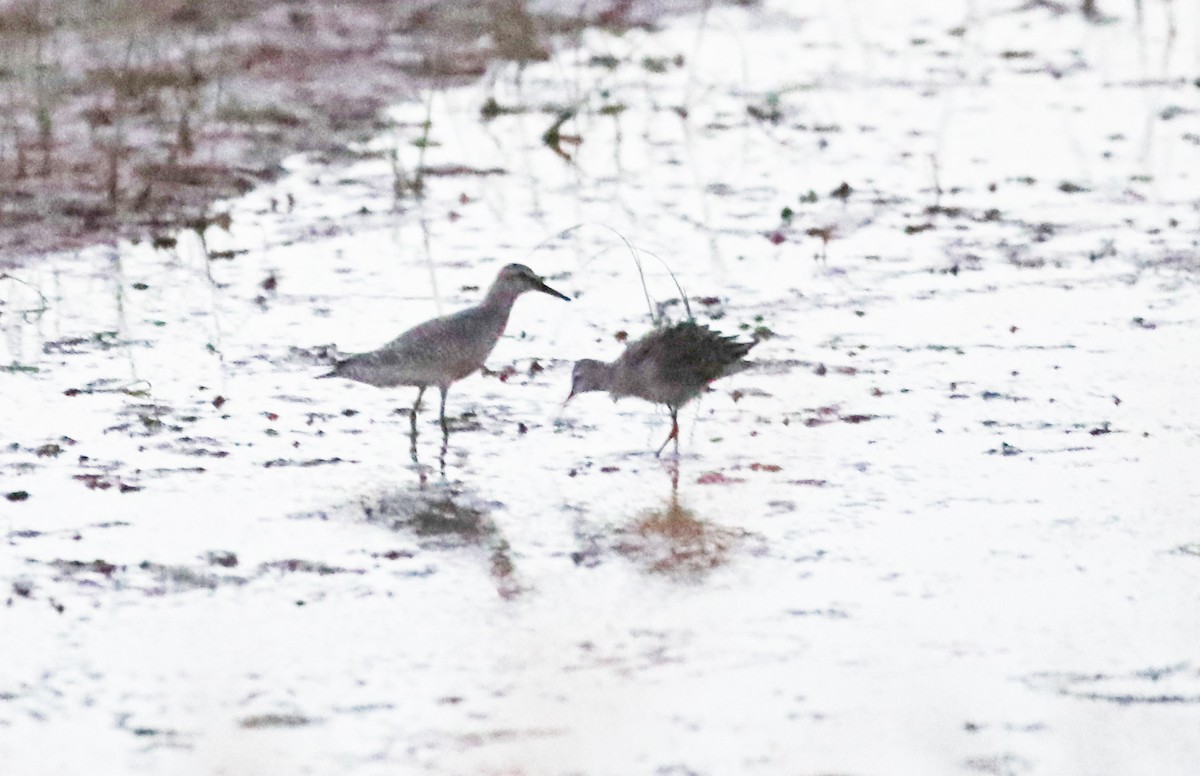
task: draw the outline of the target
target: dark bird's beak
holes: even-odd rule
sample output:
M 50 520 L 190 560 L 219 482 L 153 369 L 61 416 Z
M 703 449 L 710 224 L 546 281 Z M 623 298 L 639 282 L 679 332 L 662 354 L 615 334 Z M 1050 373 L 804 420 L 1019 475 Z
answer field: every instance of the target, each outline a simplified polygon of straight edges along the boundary
M 570 394 L 565 398 L 560 408 L 565 408 L 568 403 L 576 394 L 573 386 Z
M 557 297 L 566 301 L 571 301 L 570 297 L 567 296 L 547 285 L 539 279 L 534 286 L 535 290 Z

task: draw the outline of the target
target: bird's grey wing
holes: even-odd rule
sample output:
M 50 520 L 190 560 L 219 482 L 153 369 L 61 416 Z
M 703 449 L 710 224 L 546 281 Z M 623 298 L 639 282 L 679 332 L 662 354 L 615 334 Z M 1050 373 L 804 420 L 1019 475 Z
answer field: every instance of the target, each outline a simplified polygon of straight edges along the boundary
M 321 377 L 341 377 L 381 387 L 422 384 L 429 381 L 412 380 L 411 367 L 398 352 L 382 348 L 374 351 L 352 355 L 338 362 L 331 371 Z
M 666 355 L 664 347 L 670 344 L 661 338 L 662 330 L 655 330 L 628 345 L 616 363 L 619 380 L 629 383 L 628 388 L 659 382 L 665 376 L 670 377 L 670 372 L 664 368 L 663 360 Z M 636 390 L 632 390 L 635 395 L 640 393 Z
M 463 378 L 481 367 L 499 339 L 505 321 L 497 320 L 478 308 L 470 308 L 422 323 L 406 332 L 381 349 L 413 372 L 428 376 L 430 384 L 446 384 Z
M 333 370 L 324 377 L 343 377 L 382 387 L 438 384 L 443 383 L 447 366 L 445 359 L 447 338 L 444 334 L 453 315 L 422 322 L 376 350 L 353 355 L 337 363 Z

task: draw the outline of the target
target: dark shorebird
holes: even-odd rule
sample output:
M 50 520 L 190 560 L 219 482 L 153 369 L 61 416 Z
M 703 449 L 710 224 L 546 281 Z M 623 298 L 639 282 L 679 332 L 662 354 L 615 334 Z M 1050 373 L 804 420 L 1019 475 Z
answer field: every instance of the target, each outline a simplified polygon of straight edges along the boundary
M 320 377 L 341 377 L 379 387 L 414 386 L 419 388 L 411 417 L 415 446 L 416 416 L 425 388 L 436 385 L 441 393 L 440 422 L 444 433 L 448 432 L 445 414 L 446 397 L 450 385 L 481 368 L 505 329 L 513 303 L 522 294 L 528 291 L 538 291 L 570 301 L 569 297 L 549 287 L 527 265 L 509 264 L 500 271 L 481 303 L 455 313 L 426 321 L 410 329 L 377 350 L 352 356 L 337 363 L 334 370 Z
M 711 381 L 744 370 L 750 363 L 742 359 L 756 343 L 740 341 L 690 320 L 653 330 L 628 346 L 619 358 L 610 363 L 589 359 L 576 361 L 573 371 L 571 392 L 566 401 L 578 394 L 593 391 L 607 391 L 614 400 L 629 396 L 668 406 L 672 419 L 672 432 L 657 451 L 658 456 L 673 438 L 678 449 L 678 411 L 683 405 L 703 392 Z

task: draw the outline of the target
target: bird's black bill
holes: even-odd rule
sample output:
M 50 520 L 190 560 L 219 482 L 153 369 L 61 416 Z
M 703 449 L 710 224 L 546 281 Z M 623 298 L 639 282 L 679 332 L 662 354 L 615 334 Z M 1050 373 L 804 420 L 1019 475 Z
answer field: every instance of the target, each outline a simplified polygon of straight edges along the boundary
M 538 281 L 535 289 L 541 292 L 557 297 L 566 301 L 571 301 L 570 297 L 567 296 L 543 283 L 545 282 Z

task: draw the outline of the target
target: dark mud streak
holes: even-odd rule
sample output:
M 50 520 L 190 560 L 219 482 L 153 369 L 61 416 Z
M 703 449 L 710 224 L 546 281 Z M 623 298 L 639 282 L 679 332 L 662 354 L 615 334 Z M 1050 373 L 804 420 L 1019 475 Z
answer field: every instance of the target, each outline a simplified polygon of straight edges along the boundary
M 1172 692 L 1107 692 L 1087 688 L 1095 685 L 1112 682 L 1150 684 L 1169 683 L 1174 680 L 1182 680 L 1191 685 L 1200 680 L 1200 671 L 1193 670 L 1189 661 L 1163 667 L 1153 667 L 1119 675 L 1099 673 L 1093 674 L 1057 673 L 1032 675 L 1023 681 L 1034 690 L 1051 690 L 1057 694 L 1083 700 L 1108 702 L 1124 706 L 1137 705 L 1200 705 L 1200 693 Z
M 323 722 L 320 720 L 299 714 L 267 713 L 269 714 L 254 715 L 241 719 L 239 724 L 243 729 L 293 728 L 306 726 Z
M 54 582 L 74 581 L 81 588 L 96 589 L 102 580 L 110 584 L 106 587 L 114 592 L 135 591 L 148 595 L 160 595 L 170 592 L 184 592 L 197 589 L 212 590 L 225 586 L 242 586 L 264 578 L 273 578 L 285 573 L 305 573 L 323 576 L 346 574 L 361 575 L 367 573 L 365 569 L 340 567 L 317 561 L 291 558 L 261 563 L 250 575 L 218 574 L 205 570 L 204 566 L 172 565 L 143 561 L 135 566 L 113 564 L 101 559 L 89 561 L 58 559 L 49 562 L 30 560 L 34 564 L 48 566 L 57 572 Z M 209 567 L 234 568 L 238 566 L 237 554 L 229 551 L 218 550 L 207 552 L 202 561 Z M 28 586 L 24 593 L 14 590 L 22 597 L 32 597 L 34 587 Z M 139 578 L 139 572 L 149 577 Z
M 265 468 L 288 467 L 295 467 L 306 468 L 331 465 L 345 463 L 357 463 L 357 461 L 351 461 L 337 457 L 327 459 L 320 459 L 296 460 L 279 458 L 266 461 L 261 465 Z
M 1116 703 L 1121 706 L 1140 704 L 1200 704 L 1200 694 L 1194 695 L 1147 695 L 1092 693 L 1080 693 L 1064 690 L 1061 694 L 1086 700 L 1096 700 Z

